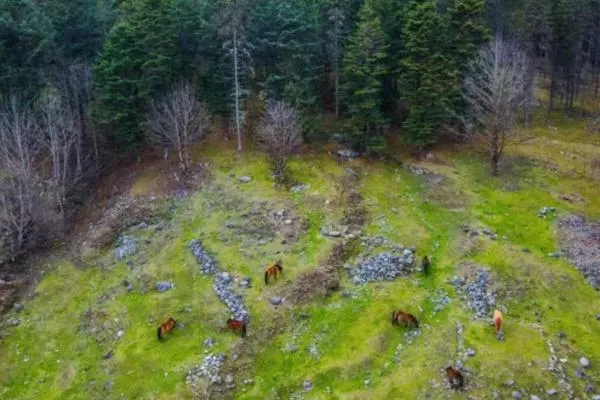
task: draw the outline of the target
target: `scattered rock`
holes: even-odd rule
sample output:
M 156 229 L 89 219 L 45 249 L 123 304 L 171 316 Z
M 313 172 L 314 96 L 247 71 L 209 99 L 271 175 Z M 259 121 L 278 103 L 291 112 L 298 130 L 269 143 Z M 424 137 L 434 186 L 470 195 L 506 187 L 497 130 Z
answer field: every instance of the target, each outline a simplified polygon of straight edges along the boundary
M 302 388 L 304 392 L 308 392 L 312 390 L 313 386 L 312 382 L 309 380 L 305 380 L 303 383 Z
M 8 325 L 14 327 L 20 325 L 21 321 L 17 318 L 10 318 L 8 321 Z
M 108 352 L 104 354 L 103 359 L 106 360 L 110 359 L 114 355 L 114 351 L 112 350 L 108 351 Z
M 589 359 L 585 357 L 581 357 L 579 360 L 579 364 L 584 368 L 588 368 L 590 367 L 590 363 Z
M 482 268 L 478 268 L 475 273 L 475 277 L 461 278 L 457 276 L 451 279 L 451 284 L 461 293 L 467 298 L 468 307 L 474 311 L 477 318 L 485 318 L 489 317 L 491 307 L 495 305 L 495 294 L 488 288 L 489 278 L 489 270 Z
M 238 181 L 243 184 L 246 184 L 251 182 L 252 180 L 252 178 L 248 176 L 242 176 L 238 178 Z
M 573 215 L 560 219 L 559 226 L 560 234 L 559 234 L 562 250 L 579 271 L 583 274 L 586 279 L 595 289 L 600 290 L 600 221 L 593 223 L 588 223 L 584 216 Z
M 585 373 L 582 367 L 578 367 L 575 372 L 576 377 L 582 379 L 585 377 Z
M 558 390 L 554 389 L 550 389 L 545 392 L 550 396 L 553 396 L 558 394 L 559 393 Z
M 334 238 L 338 238 L 342 236 L 342 234 L 341 232 L 336 230 L 323 228 L 321 231 L 321 233 L 325 236 Z
M 199 240 L 192 240 L 188 246 L 190 250 L 195 257 L 197 261 L 200 265 L 201 273 L 208 275 L 214 275 L 218 270 L 215 260 L 204 250 Z
M 442 289 L 437 289 L 434 296 L 432 300 L 433 305 L 434 303 L 433 313 L 435 314 L 440 312 L 444 310 L 450 302 L 451 300 L 447 292 Z
M 512 398 L 515 399 L 522 399 L 523 397 L 522 393 L 518 391 L 513 391 L 512 394 Z
M 240 289 L 241 288 L 248 289 L 252 287 L 252 279 L 248 277 L 249 278 L 242 279 L 239 284 Z
M 270 304 L 275 305 L 273 306 L 281 305 L 283 301 L 284 300 L 280 297 L 272 296 L 274 297 L 270 297 L 269 300 Z
M 469 357 L 474 357 L 476 355 L 476 351 L 474 349 L 470 348 L 469 348 L 467 349 L 466 350 L 466 355 Z
M 556 209 L 553 207 L 543 207 L 538 211 L 537 216 L 541 218 L 554 217 L 556 216 Z
M 115 253 L 115 257 L 117 260 L 121 260 L 137 252 L 139 240 L 136 237 L 124 235 L 117 240 L 116 244 Z
M 359 285 L 376 281 L 390 281 L 402 276 L 407 276 L 412 273 L 418 272 L 419 267 L 415 265 L 414 252 L 409 249 L 404 249 L 401 254 L 396 254 L 387 252 L 381 253 L 373 257 L 360 261 L 355 268 L 349 267 L 344 267 L 351 271 L 353 283 Z
M 507 387 L 513 387 L 515 384 L 514 380 L 510 380 L 505 382 L 504 381 L 504 386 Z
M 187 384 L 192 387 L 198 387 L 201 379 L 206 379 L 211 384 L 218 384 L 222 383 L 222 378 L 220 374 L 221 367 L 225 360 L 225 355 L 221 354 L 211 354 L 204 358 L 204 360 L 199 364 L 190 369 L 187 374 L 186 379 Z
M 116 335 L 116 338 L 119 339 L 123 337 L 124 336 L 124 332 L 123 330 L 119 330 Z
M 203 343 L 205 348 L 212 348 L 215 344 L 216 342 L 214 338 L 210 337 L 209 337 L 205 339 Z
M 533 400 L 542 400 L 536 395 L 531 395 L 530 399 Z
M 15 303 L 13 307 L 15 311 L 19 313 L 23 311 L 24 309 L 24 308 L 23 304 L 19 303 Z
M 336 154 L 340 157 L 342 158 L 353 159 L 359 157 L 360 155 L 359 153 L 351 150 L 345 149 L 340 149 L 342 150 L 338 150 Z
M 308 185 L 300 184 L 302 185 L 297 185 L 293 186 L 290 190 L 290 192 L 295 193 L 299 193 L 307 190 L 311 187 Z
M 167 281 L 169 282 L 158 282 L 155 286 L 156 290 L 160 292 L 165 292 L 175 288 L 175 286 L 173 282 L 171 281 Z

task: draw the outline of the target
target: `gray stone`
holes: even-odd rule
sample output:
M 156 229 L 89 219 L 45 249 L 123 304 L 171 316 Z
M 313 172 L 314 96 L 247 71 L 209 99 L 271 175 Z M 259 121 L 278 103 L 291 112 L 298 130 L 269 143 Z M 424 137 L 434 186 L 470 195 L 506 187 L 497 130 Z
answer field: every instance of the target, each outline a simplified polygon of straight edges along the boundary
M 600 314 L 597 314 L 596 316 L 596 320 L 600 321 Z
M 474 357 L 476 355 L 476 351 L 474 349 L 470 348 L 469 348 L 467 349 L 466 350 L 466 355 L 469 357 Z
M 169 282 L 158 282 L 155 286 L 156 290 L 160 292 L 165 292 L 175 288 L 175 286 L 173 282 L 171 281 L 167 281 Z
M 123 282 L 123 286 L 125 287 L 128 292 L 131 292 L 134 288 L 130 281 L 125 280 Z
M 345 149 L 340 149 L 342 150 L 338 150 L 336 154 L 340 157 L 344 158 L 348 158 L 351 159 L 359 157 L 360 154 L 357 152 L 351 150 Z
M 272 296 L 274 297 L 269 297 L 269 302 L 273 305 L 277 306 L 282 304 L 283 300 L 282 298 L 277 296 Z
M 312 390 L 313 386 L 312 382 L 309 380 L 305 380 L 303 383 L 302 387 L 304 392 L 308 392 Z
M 559 393 L 558 390 L 554 389 L 550 389 L 545 392 L 550 396 L 553 396 L 558 394 Z
M 108 352 L 104 354 L 103 359 L 106 360 L 110 359 L 114 355 L 114 351 L 112 350 L 108 351 Z
M 248 176 L 242 176 L 238 178 L 238 181 L 241 183 L 246 184 L 252 181 L 252 178 Z
M 21 312 L 25 309 L 24 308 L 23 304 L 19 303 L 15 303 L 13 307 L 16 312 Z
M 228 385 L 234 384 L 233 383 L 234 380 L 232 375 L 231 374 L 227 374 L 225 378 L 225 383 Z
M 600 400 L 600 395 L 593 395 L 592 398 L 592 400 Z
M 576 377 L 582 379 L 585 377 L 585 373 L 582 367 L 578 367 L 575 372 Z
M 216 342 L 214 338 L 210 337 L 209 337 L 205 339 L 203 343 L 205 348 L 212 348 L 215 344 Z
M 585 357 L 581 357 L 579 360 L 580 365 L 584 368 L 589 368 L 590 364 L 590 363 L 589 359 Z
M 336 230 L 322 229 L 322 231 L 321 231 L 324 236 L 330 237 L 337 238 L 341 237 L 342 233 L 341 232 Z
M 542 400 L 536 395 L 531 395 L 530 399 L 533 400 Z
M 19 325 L 20 325 L 21 321 L 19 319 L 15 318 L 12 318 L 8 320 L 8 324 L 11 326 L 15 327 Z
M 510 387 L 514 386 L 515 383 L 514 380 L 511 380 L 504 382 L 504 386 L 506 387 Z
M 299 193 L 308 190 L 310 186 L 309 185 L 305 185 L 301 184 L 303 185 L 297 185 L 293 186 L 290 190 L 290 192 L 295 193 Z
M 520 393 L 522 392 L 517 391 L 513 391 L 512 394 L 512 398 L 515 399 L 522 399 L 523 397 L 524 396 Z

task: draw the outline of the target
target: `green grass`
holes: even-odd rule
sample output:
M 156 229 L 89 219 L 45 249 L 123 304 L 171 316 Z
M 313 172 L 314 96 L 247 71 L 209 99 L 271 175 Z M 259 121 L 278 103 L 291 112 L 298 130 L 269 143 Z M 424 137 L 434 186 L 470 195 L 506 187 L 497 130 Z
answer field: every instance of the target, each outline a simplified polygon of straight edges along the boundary
M 186 244 L 197 237 L 226 270 L 238 278 L 252 277 L 255 285 L 244 294 L 252 316 L 247 346 L 254 350 L 253 356 L 242 355 L 233 397 L 243 399 L 293 398 L 301 393 L 304 380 L 310 380 L 314 386 L 305 399 L 463 398 L 467 394 L 477 398 L 508 398 L 514 389 L 544 397 L 546 389 L 559 388 L 557 375 L 547 370 L 549 339 L 555 347 L 577 395 L 584 399 L 585 383 L 595 384 L 600 394 L 600 323 L 594 319 L 600 312 L 600 297 L 567 261 L 547 256 L 557 250 L 557 218 L 542 219 L 536 215 L 541 206 L 556 206 L 559 216 L 576 212 L 600 219 L 599 183 L 586 174 L 586 164 L 600 152 L 598 139 L 585 132 L 581 121 L 566 123 L 556 120 L 557 131 L 541 125 L 529 131 L 534 140 L 507 149 L 508 167 L 500 178 L 491 179 L 485 157 L 465 151 L 444 151 L 445 164 L 409 161 L 434 171 L 441 180 L 416 175 L 397 165 L 359 160 L 344 164 L 325 154 L 299 155 L 289 162 L 292 181 L 310 186 L 299 194 L 274 186 L 265 155 L 252 150 L 240 154 L 210 146 L 196 157 L 209 164 L 212 179 L 178 206 L 167 229 L 157 234 L 142 233 L 151 242 L 142 246 L 144 257 L 133 256 L 134 268 L 113 261 L 110 249 L 102 252 L 85 268 L 77 268 L 66 259 L 53 264 L 20 314 L 10 313 L 5 318 L 18 317 L 23 322 L 17 327 L 6 328 L 0 344 L 0 397 L 14 399 L 170 399 L 193 398 L 185 383 L 186 371 L 205 357 L 204 338 L 217 338 L 216 352 L 230 353 L 243 341 L 223 327 L 229 313 L 212 292 L 212 280 L 202 275 Z M 387 236 L 392 241 L 417 248 L 418 257 L 428 253 L 433 261 L 431 274 L 355 287 L 346 276 L 342 280 L 342 290 L 323 301 L 275 310 L 266 300 L 293 283 L 298 275 L 321 264 L 329 255 L 335 242 L 320 235 L 322 227 L 339 224 L 345 212 L 338 185 L 346 167 L 351 167 L 362 177 L 355 187 L 361 194 L 367 211 L 366 234 Z M 498 303 L 505 308 L 506 342 L 497 341 L 487 321 L 477 321 L 449 282 L 463 261 L 487 267 L 501 284 Z M 284 209 L 292 211 L 305 222 L 297 242 L 284 246 L 277 240 L 258 246 L 224 228 L 228 221 L 244 222 L 242 215 L 258 207 L 270 211 Z M 464 367 L 469 385 L 467 393 L 452 393 L 445 385 L 443 368 L 457 361 L 456 323 L 464 325 L 464 346 L 476 349 L 477 355 L 466 360 Z M 420 335 L 409 343 L 405 329 L 390 325 L 388 316 L 395 307 L 417 314 L 422 324 Z M 268 288 L 261 281 L 264 264 L 282 258 L 285 276 Z M 171 315 L 184 324 L 161 344 L 156 339 L 156 326 Z M 481 236 L 469 242 L 462 232 L 463 226 L 492 229 L 499 236 L 495 242 Z M 579 356 L 585 355 L 593 362 L 586 381 L 574 377 Z M 452 302 L 440 313 L 432 311 L 437 289 L 447 292 Z M 151 290 L 155 281 L 174 280 L 177 289 L 161 294 Z M 101 330 L 93 334 L 86 330 L 86 311 L 93 311 Z M 133 186 L 137 192 L 152 182 L 146 173 Z M 128 294 L 121 281 L 132 280 L 137 290 Z M 571 202 L 561 199 L 562 194 L 577 195 L 584 200 Z M 239 176 L 252 176 L 251 184 L 239 184 Z M 285 350 L 290 341 L 297 346 L 295 353 Z M 316 340 L 318 358 L 309 351 Z M 508 379 L 516 381 L 513 388 L 503 386 Z M 244 378 L 253 378 L 253 385 L 243 385 Z M 106 361 L 102 357 L 110 350 L 115 354 Z M 123 338 L 114 338 L 118 329 L 124 330 Z

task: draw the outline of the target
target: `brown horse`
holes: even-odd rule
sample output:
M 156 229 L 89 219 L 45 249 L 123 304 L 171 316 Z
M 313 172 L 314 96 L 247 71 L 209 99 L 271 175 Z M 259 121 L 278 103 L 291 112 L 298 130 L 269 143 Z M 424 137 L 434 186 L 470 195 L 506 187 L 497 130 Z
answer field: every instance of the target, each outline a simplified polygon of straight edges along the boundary
M 240 331 L 241 333 L 241 337 L 246 337 L 246 335 L 247 325 L 245 321 L 239 320 L 228 319 L 227 322 L 227 327 L 232 330 L 235 331 Z
M 464 386 L 464 378 L 461 372 L 457 369 L 451 366 L 446 367 L 446 372 L 448 379 L 449 383 L 452 389 L 458 390 L 462 390 Z
M 501 311 L 499 310 L 495 310 L 493 315 L 493 319 L 495 328 L 496 336 L 498 337 L 500 332 L 502 328 L 503 320 L 503 315 Z
M 172 332 L 176 326 L 176 320 L 171 317 L 160 325 L 157 331 L 158 339 L 162 340 L 164 335 L 167 333 L 172 333 Z
M 428 256 L 424 256 L 422 260 L 422 270 L 425 275 L 427 275 L 429 271 L 430 263 Z
M 283 269 L 281 261 L 277 261 L 276 263 L 270 266 L 266 269 L 264 277 L 265 279 L 265 283 L 267 286 L 271 277 L 275 279 L 277 279 L 278 275 L 282 273 Z
M 392 312 L 392 324 L 396 325 L 400 325 L 406 327 L 418 329 L 419 327 L 419 323 L 417 319 L 411 314 L 402 311 L 396 310 Z

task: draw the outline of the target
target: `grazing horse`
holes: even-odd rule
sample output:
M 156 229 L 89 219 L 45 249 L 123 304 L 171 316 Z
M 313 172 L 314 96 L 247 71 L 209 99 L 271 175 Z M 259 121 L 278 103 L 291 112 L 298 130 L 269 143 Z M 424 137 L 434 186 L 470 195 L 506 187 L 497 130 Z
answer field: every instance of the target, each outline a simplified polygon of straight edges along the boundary
M 422 260 L 422 270 L 425 275 L 427 275 L 429 271 L 430 263 L 428 256 L 424 256 Z
M 247 325 L 245 321 L 239 320 L 228 319 L 227 322 L 227 327 L 232 330 L 235 331 L 240 331 L 241 333 L 241 337 L 246 337 L 246 333 Z
M 452 389 L 458 390 L 462 390 L 464 386 L 464 378 L 461 372 L 457 369 L 451 366 L 446 367 L 446 372 L 448 379 L 449 383 Z
M 496 336 L 498 337 L 499 334 L 502 328 L 503 320 L 503 315 L 501 311 L 499 310 L 495 310 L 493 316 L 493 320 L 495 327 Z
M 401 325 L 405 327 L 413 328 L 418 329 L 419 325 L 418 320 L 412 314 L 406 313 L 398 310 L 392 311 L 392 324 L 397 325 Z
M 176 320 L 171 317 L 160 325 L 157 331 L 158 339 L 162 340 L 164 335 L 173 331 L 176 326 Z
M 271 278 L 272 277 L 276 279 L 280 273 L 282 273 L 283 267 L 282 269 L 281 261 L 277 261 L 276 263 L 270 266 L 266 269 L 264 277 L 265 279 L 265 284 L 268 285 L 270 277 Z

